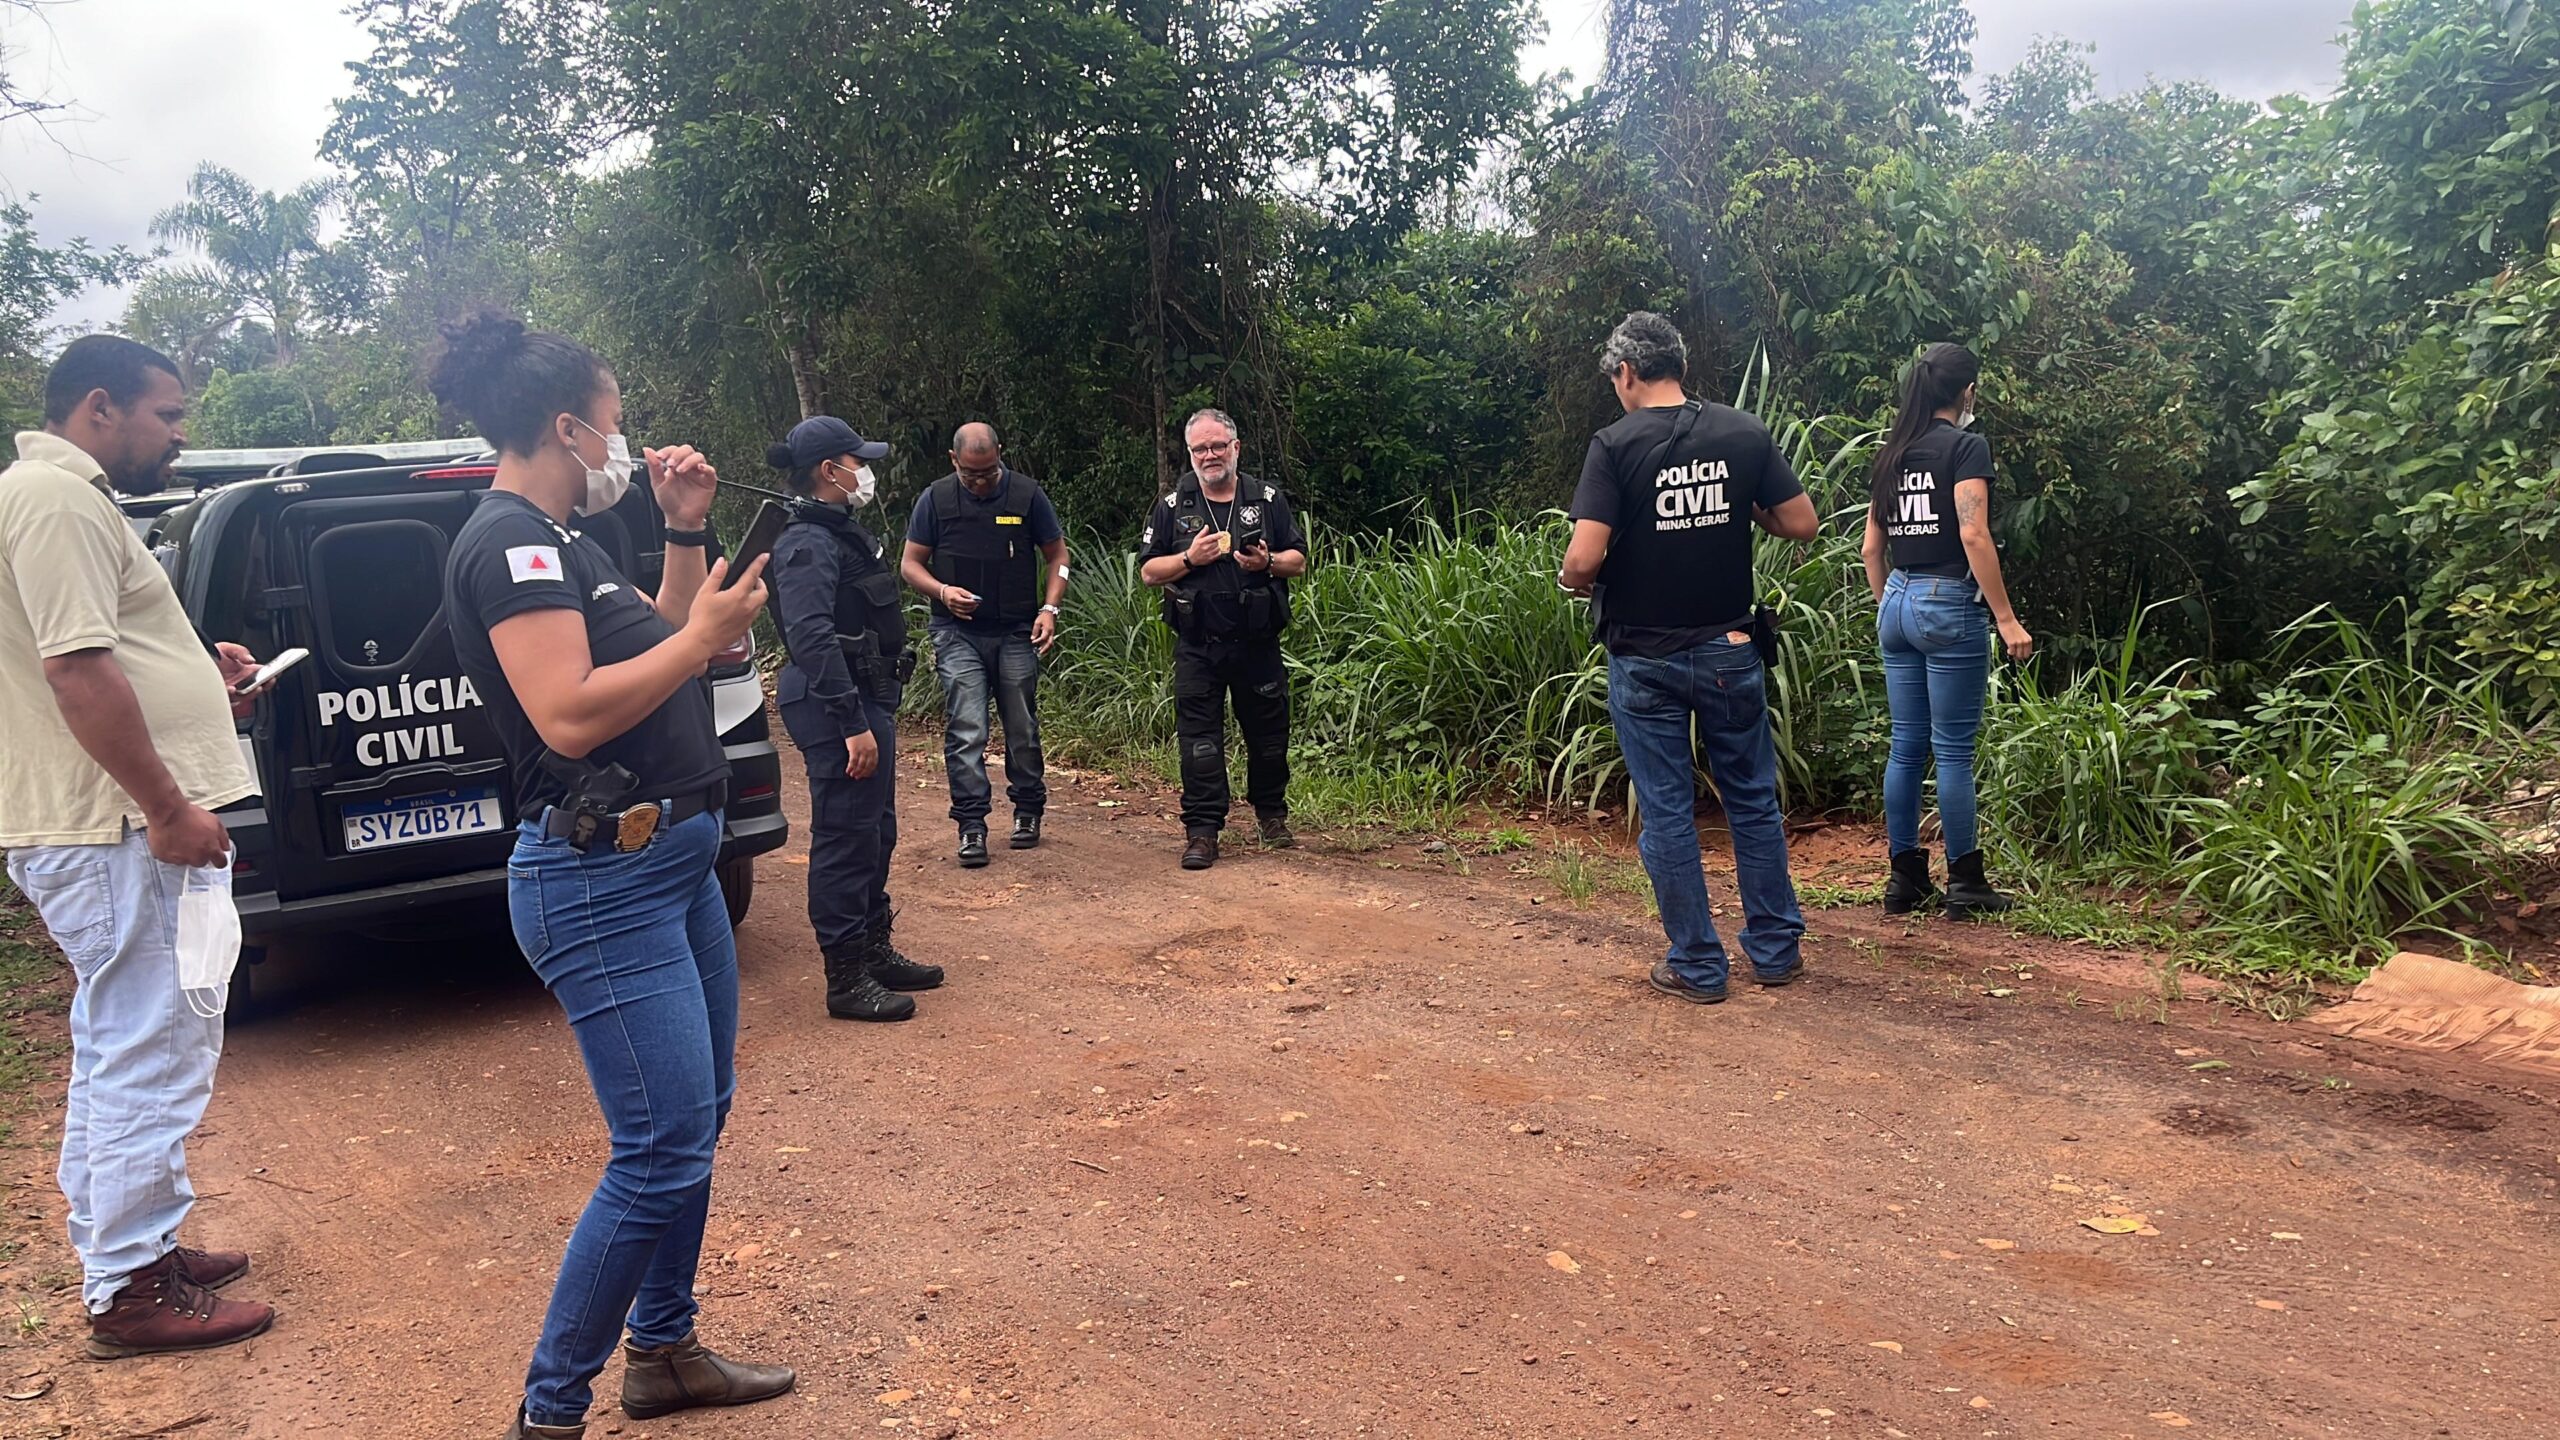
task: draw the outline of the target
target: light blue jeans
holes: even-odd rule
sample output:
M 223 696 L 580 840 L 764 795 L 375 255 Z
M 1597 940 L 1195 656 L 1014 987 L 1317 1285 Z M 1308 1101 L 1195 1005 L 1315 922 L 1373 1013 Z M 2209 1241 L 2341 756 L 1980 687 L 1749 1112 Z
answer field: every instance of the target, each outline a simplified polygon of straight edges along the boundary
M 184 1139 L 199 1126 L 208 1103 L 224 1035 L 223 1019 L 197 1015 L 179 987 L 175 947 L 178 902 L 186 871 L 155 860 L 137 829 L 118 843 L 24 848 L 8 854 L 8 874 L 34 905 L 73 969 L 77 984 L 69 1016 L 72 1062 L 57 1179 L 68 1204 L 68 1236 L 83 1266 L 83 1298 L 91 1313 L 104 1312 L 131 1274 L 169 1253 L 195 1199 L 184 1155 Z
M 1877 620 L 1892 728 L 1883 792 L 1888 846 L 1894 855 L 1918 848 L 1923 776 L 1934 755 L 1942 836 L 1950 860 L 1979 848 L 1974 760 L 1984 712 L 1990 661 L 1990 620 L 1975 580 L 1910 575 L 1897 570 L 1888 580 Z
M 642 1349 L 672 1345 L 692 1335 L 697 1307 L 694 1286 L 710 1197 L 715 1149 L 733 1098 L 739 991 L 734 938 L 713 868 L 722 833 L 721 814 L 707 812 L 665 829 L 638 851 L 580 853 L 525 820 L 508 866 L 508 897 L 514 934 L 534 971 L 564 1008 L 612 1140 L 604 1174 L 571 1234 L 527 1379 L 525 1414 L 537 1425 L 578 1425 L 591 1403 L 591 1386 L 624 1331 Z

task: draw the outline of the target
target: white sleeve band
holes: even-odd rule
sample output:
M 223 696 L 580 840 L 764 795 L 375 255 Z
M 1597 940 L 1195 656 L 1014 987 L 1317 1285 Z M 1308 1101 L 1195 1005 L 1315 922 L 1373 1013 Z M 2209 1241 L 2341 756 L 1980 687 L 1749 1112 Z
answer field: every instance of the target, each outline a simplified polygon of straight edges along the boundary
M 1070 574 L 1070 567 L 1064 564 L 1057 566 L 1054 573 L 1057 579 L 1063 581 L 1068 579 Z

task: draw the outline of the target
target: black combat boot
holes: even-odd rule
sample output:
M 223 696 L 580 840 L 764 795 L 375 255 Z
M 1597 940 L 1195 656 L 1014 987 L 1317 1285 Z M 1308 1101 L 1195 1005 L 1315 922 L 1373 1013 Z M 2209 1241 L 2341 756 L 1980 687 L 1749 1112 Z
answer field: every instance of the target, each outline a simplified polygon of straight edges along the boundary
M 1942 895 L 1932 880 L 1930 867 L 1931 853 L 1926 847 L 1895 853 L 1891 859 L 1891 872 L 1884 889 L 1883 908 L 1886 915 L 1904 915 L 1919 911 L 1938 902 Z
M 886 990 L 896 992 L 921 991 L 939 987 L 945 979 L 943 967 L 912 962 L 895 948 L 892 938 L 893 915 L 883 914 L 875 917 L 865 936 L 865 962 L 870 977 Z
M 902 1021 L 914 1015 L 917 1006 L 911 997 L 889 991 L 868 971 L 869 947 L 863 939 L 840 946 L 827 947 L 823 952 L 827 985 L 826 1003 L 829 1014 L 835 1018 L 870 1021 Z
M 1994 889 L 1985 878 L 1983 852 L 1978 849 L 1962 856 L 1952 857 L 1949 862 L 1949 880 L 1944 898 L 1947 916 L 1956 919 L 1972 919 L 2007 912 L 2015 907 L 2014 900 Z

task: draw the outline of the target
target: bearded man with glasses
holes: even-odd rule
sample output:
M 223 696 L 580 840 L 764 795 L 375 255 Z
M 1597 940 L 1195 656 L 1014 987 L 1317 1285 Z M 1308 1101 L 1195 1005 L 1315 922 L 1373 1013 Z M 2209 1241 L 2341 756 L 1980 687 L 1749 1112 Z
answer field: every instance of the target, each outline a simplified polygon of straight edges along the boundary
M 1257 815 L 1262 844 L 1278 849 L 1293 845 L 1287 806 L 1290 702 L 1279 637 L 1289 622 L 1288 580 L 1306 573 L 1304 532 L 1280 489 L 1242 472 L 1239 430 L 1222 410 L 1203 409 L 1189 418 L 1183 431 L 1191 467 L 1153 510 L 1141 540 L 1141 579 L 1161 592 L 1163 618 L 1176 635 L 1174 688 L 1186 839 L 1181 868 L 1202 871 L 1215 863 L 1230 801 L 1224 717 L 1230 695 L 1247 751 L 1247 797 Z

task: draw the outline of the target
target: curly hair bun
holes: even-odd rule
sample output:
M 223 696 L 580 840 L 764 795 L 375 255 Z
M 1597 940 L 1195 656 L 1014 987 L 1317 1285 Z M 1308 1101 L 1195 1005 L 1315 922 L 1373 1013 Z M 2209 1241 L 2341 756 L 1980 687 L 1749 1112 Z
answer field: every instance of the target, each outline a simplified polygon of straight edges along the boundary
M 769 445 L 765 456 L 768 466 L 777 470 L 789 471 L 795 469 L 792 448 L 783 442 Z

